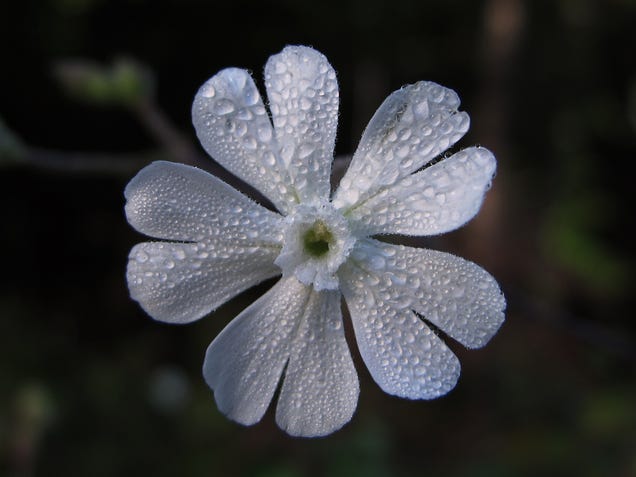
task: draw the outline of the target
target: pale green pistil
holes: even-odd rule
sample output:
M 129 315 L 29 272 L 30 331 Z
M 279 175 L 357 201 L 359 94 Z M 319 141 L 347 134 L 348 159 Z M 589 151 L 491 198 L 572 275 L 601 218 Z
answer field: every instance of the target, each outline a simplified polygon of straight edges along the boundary
M 303 236 L 303 243 L 306 253 L 313 257 L 318 258 L 324 256 L 329 250 L 330 245 L 333 240 L 333 235 L 324 222 L 320 221 L 316 221 L 311 228 L 306 231 Z

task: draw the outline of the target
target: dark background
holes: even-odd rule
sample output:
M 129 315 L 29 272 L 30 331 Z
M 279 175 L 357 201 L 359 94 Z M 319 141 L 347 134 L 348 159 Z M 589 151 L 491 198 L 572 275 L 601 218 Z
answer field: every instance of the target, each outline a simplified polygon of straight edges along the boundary
M 636 4 L 633 0 L 339 1 L 221 2 L 197 0 L 34 0 L 0 5 L 0 251 L 0 476 L 232 475 L 265 476 L 629 476 L 636 475 L 636 328 L 633 309 L 633 172 L 628 171 L 636 153 Z M 366 123 L 382 100 L 401 85 L 426 78 L 457 90 L 473 123 L 460 148 L 479 143 L 495 152 L 500 169 L 481 212 L 468 226 L 422 245 L 450 251 L 479 263 L 498 279 L 508 299 L 507 322 L 486 348 L 470 352 L 450 343 L 464 366 L 459 384 L 449 395 L 434 401 L 406 401 L 386 395 L 374 384 L 353 348 L 362 388 L 357 412 L 350 424 L 327 439 L 290 439 L 275 427 L 272 411 L 255 427 L 243 428 L 223 418 L 199 372 L 206 346 L 228 321 L 272 283 L 242 294 L 210 317 L 182 328 L 153 322 L 128 296 L 124 274 L 128 249 L 144 239 L 129 227 L 123 214 L 123 186 L 145 163 L 160 158 L 189 162 L 220 172 L 197 144 L 189 118 L 193 94 L 208 77 L 228 65 L 248 68 L 262 86 L 262 65 L 287 44 L 308 44 L 325 53 L 338 73 L 342 105 L 336 154 L 351 154 Z

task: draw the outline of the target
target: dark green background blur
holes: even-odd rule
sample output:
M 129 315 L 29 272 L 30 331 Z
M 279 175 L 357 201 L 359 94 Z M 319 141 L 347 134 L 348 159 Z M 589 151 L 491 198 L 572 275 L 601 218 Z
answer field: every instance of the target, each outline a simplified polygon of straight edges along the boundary
M 29 0 L 0 5 L 0 251 L 0 476 L 304 476 L 636 476 L 636 326 L 633 309 L 633 173 L 628 170 L 636 158 L 636 0 L 335 1 L 223 2 L 196 0 Z M 123 186 L 146 162 L 158 158 L 188 161 L 218 173 L 213 161 L 204 161 L 189 120 L 193 94 L 208 77 L 227 65 L 249 68 L 262 86 L 262 68 L 268 57 L 288 44 L 309 44 L 326 54 L 339 75 L 341 110 L 337 154 L 352 153 L 365 125 L 383 98 L 402 85 L 426 78 L 457 90 L 472 121 L 471 130 L 455 149 L 479 143 L 495 152 L 500 169 L 480 214 L 466 227 L 431 241 L 410 242 L 456 253 L 482 265 L 500 281 L 508 300 L 507 322 L 486 348 L 470 352 L 451 342 L 464 367 L 458 386 L 449 395 L 434 401 L 406 401 L 383 394 L 372 381 L 350 339 L 362 385 L 358 410 L 349 425 L 330 437 L 313 440 L 291 439 L 275 427 L 271 410 L 259 425 L 244 429 L 222 417 L 199 372 L 206 347 L 228 321 L 272 283 L 241 295 L 210 317 L 182 328 L 152 321 L 128 296 L 124 274 L 128 249 L 143 238 L 129 227 L 123 214 Z

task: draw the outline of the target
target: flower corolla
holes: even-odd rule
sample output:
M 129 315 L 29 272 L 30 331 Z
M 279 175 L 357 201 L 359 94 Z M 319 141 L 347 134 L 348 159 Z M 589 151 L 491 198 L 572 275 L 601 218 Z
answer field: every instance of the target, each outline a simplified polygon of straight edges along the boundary
M 263 207 L 211 174 L 190 166 L 158 161 L 141 170 L 125 189 L 127 221 L 139 231 L 158 240 L 137 244 L 130 253 L 127 274 L 131 296 L 156 320 L 184 324 L 203 317 L 243 291 L 269 278 L 283 275 L 272 288 L 229 323 L 207 349 L 202 375 L 213 391 L 219 409 L 230 418 L 247 426 L 261 420 L 280 385 L 275 421 L 292 436 L 328 435 L 350 421 L 357 405 L 359 384 L 342 323 L 341 298 L 346 302 L 359 352 L 373 378 L 386 393 L 412 399 L 433 399 L 452 390 L 460 374 L 460 362 L 436 332 L 440 330 L 469 349 L 484 346 L 504 321 L 505 300 L 495 279 L 479 266 L 448 253 L 387 243 L 376 237 L 388 234 L 431 236 L 461 227 L 477 213 L 497 167 L 493 154 L 483 147 L 470 147 L 434 162 L 467 132 L 469 116 L 460 110 L 457 93 L 432 82 L 417 82 L 392 93 L 373 116 L 337 189 L 331 195 L 330 180 L 338 115 L 339 94 L 335 71 L 322 54 L 308 47 L 290 46 L 269 59 L 264 71 L 269 113 L 248 71 L 228 67 L 209 79 L 197 93 L 191 110 L 196 133 L 206 151 L 227 170 L 259 190 L 273 205 L 276 211 Z

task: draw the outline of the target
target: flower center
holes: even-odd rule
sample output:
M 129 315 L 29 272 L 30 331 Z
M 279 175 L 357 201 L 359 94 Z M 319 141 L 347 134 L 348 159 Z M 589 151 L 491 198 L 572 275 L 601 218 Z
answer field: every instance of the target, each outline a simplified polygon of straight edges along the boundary
M 332 233 L 324 222 L 320 220 L 317 220 L 310 229 L 305 232 L 303 236 L 303 244 L 308 255 L 318 258 L 325 255 L 330 250 L 330 245 L 334 238 Z
M 294 274 L 305 285 L 313 285 L 316 290 L 333 289 L 338 288 L 338 282 L 337 271 L 347 258 L 357 238 L 352 235 L 347 221 L 329 202 L 317 205 L 300 204 L 286 219 L 286 225 L 283 235 L 283 246 L 280 254 L 274 262 L 282 269 L 284 275 Z

